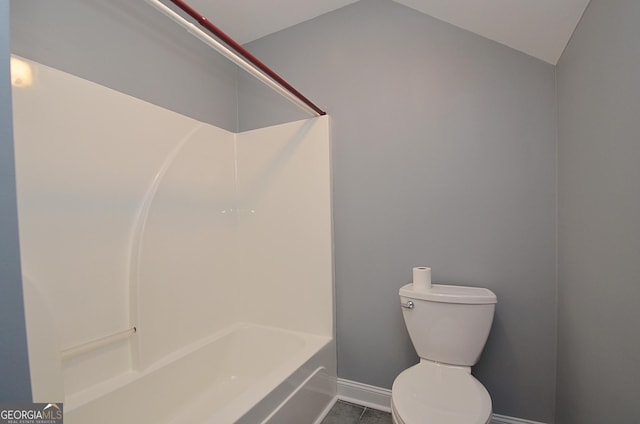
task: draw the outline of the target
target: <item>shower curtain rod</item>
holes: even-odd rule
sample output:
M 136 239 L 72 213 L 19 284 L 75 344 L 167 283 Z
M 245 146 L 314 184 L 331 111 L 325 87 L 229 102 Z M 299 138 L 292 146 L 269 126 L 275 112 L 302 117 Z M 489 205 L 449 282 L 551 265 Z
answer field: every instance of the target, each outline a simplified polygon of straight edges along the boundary
M 251 74 L 302 109 L 316 116 L 323 116 L 327 113 L 319 108 L 265 64 L 198 12 L 182 0 L 169 0 L 194 19 L 204 28 L 227 45 L 226 46 L 192 24 L 159 0 L 146 0 L 149 4 L 185 28 L 195 36 Z

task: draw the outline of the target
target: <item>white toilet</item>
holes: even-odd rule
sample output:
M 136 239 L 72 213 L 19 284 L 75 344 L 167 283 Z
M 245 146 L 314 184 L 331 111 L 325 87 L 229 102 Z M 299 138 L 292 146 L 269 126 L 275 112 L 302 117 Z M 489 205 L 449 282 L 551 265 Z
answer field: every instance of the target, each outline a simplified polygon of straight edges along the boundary
M 414 288 L 412 283 L 401 288 L 399 292 L 405 323 L 415 349 L 420 357 L 420 363 L 405 370 L 394 381 L 392 389 L 392 418 L 394 424 L 487 424 L 491 421 L 492 407 L 491 398 L 482 384 L 471 375 L 471 366 L 477 362 L 486 342 L 491 326 L 497 299 L 493 291 L 483 288 L 441 285 L 434 284 L 429 288 Z

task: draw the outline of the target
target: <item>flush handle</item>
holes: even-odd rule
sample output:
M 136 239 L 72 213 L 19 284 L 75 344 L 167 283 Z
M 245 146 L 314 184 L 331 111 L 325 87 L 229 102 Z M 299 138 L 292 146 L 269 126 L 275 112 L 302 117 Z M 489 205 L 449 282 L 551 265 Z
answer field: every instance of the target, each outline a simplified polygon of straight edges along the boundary
M 413 309 L 414 307 L 414 302 L 412 301 L 408 301 L 405 303 L 401 303 L 401 306 L 404 308 L 409 309 Z

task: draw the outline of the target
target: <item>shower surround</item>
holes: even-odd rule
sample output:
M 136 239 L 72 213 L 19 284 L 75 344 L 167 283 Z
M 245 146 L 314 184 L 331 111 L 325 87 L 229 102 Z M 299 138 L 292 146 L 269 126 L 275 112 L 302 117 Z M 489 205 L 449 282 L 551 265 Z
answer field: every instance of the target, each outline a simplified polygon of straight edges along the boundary
M 194 416 L 197 422 L 283 422 L 302 413 L 307 417 L 319 417 L 335 395 L 335 365 L 329 121 L 327 116 L 239 133 L 226 131 L 48 67 L 17 57 L 29 65 L 34 77 L 32 85 L 13 88 L 19 219 L 29 353 L 34 402 L 65 401 L 65 420 L 81 423 L 88 416 L 104 416 L 106 423 L 118 416 L 116 401 L 153 405 L 167 401 L 174 406 L 159 408 L 152 422 L 172 422 L 180 417 Z M 216 388 L 232 384 L 241 403 L 228 399 L 219 408 L 197 409 Z M 191 388 L 187 397 L 172 392 L 177 381 Z M 135 416 L 151 412 L 139 406 Z

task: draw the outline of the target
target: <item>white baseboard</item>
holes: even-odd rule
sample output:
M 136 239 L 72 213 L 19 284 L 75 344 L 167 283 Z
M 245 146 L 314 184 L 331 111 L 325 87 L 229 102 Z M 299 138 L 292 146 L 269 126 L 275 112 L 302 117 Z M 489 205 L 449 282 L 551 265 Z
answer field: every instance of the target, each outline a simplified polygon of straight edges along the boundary
M 382 388 L 344 379 L 337 378 L 337 398 L 349 402 L 371 408 L 387 412 L 391 412 L 391 390 Z M 539 422 L 505 416 L 497 414 L 492 414 L 491 424 L 546 424 Z
M 545 424 L 545 423 L 534 421 L 517 418 L 505 416 L 497 414 L 493 414 L 491 424 Z
M 387 412 L 391 412 L 391 390 L 381 388 L 349 380 L 337 378 L 337 395 L 338 399 L 379 410 Z

